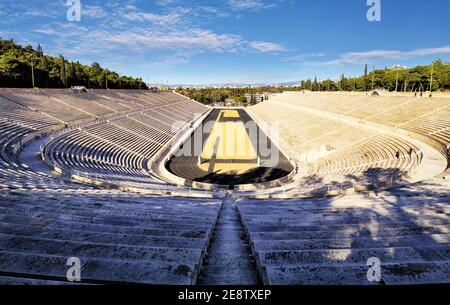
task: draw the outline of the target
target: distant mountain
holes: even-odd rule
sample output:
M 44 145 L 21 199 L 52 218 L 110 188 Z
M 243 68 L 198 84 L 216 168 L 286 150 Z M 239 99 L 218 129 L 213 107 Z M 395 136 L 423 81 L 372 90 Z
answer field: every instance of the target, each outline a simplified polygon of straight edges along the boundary
M 246 87 L 251 86 L 251 87 L 274 86 L 292 86 L 299 85 L 300 81 L 289 81 L 291 82 L 271 83 L 267 82 L 255 83 L 248 84 L 242 83 L 220 83 L 204 85 L 181 84 L 147 84 L 151 87 L 156 86 L 156 87 L 163 86 L 168 86 L 172 88 L 182 87 L 199 88 L 213 88 L 217 87 L 221 88 L 228 87 Z

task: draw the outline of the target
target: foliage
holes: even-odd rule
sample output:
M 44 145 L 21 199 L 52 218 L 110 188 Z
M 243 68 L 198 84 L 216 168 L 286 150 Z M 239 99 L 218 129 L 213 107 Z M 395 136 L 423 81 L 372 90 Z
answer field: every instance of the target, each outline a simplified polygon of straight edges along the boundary
M 23 88 L 32 87 L 32 67 L 34 71 L 35 83 L 35 87 L 48 88 L 62 88 L 74 86 L 83 86 L 96 89 L 101 88 L 106 88 L 106 81 L 109 89 L 137 89 L 141 86 L 142 89 L 147 89 L 146 85 L 138 79 L 125 76 L 120 76 L 115 72 L 110 71 L 101 67 L 98 63 L 94 63 L 90 66 L 83 65 L 78 62 L 68 62 L 62 54 L 57 58 L 47 55 L 45 55 L 40 44 L 34 49 L 30 46 L 23 47 L 10 40 L 2 40 L 0 37 L 0 87 L 19 87 Z
M 382 89 L 390 91 L 402 91 L 407 92 L 426 91 L 430 90 L 431 76 L 432 69 L 433 71 L 432 91 L 442 90 L 443 91 L 450 90 L 450 63 L 437 59 L 432 65 L 409 68 L 400 67 L 386 68 L 382 70 L 376 70 L 369 72 L 367 64 L 364 66 L 363 75 L 358 77 L 348 78 L 343 73 L 338 81 L 328 80 L 318 81 L 315 76 L 314 80 L 308 79 L 300 81 L 299 86 L 288 87 L 278 86 L 244 87 L 234 88 L 178 88 L 177 91 L 182 94 L 198 101 L 204 104 L 213 104 L 218 101 L 223 101 L 227 99 L 233 99 L 235 105 L 249 106 L 253 103 L 248 103 L 245 94 L 266 93 L 280 93 L 286 91 L 300 91 L 304 90 L 317 91 L 365 91 L 378 89 Z

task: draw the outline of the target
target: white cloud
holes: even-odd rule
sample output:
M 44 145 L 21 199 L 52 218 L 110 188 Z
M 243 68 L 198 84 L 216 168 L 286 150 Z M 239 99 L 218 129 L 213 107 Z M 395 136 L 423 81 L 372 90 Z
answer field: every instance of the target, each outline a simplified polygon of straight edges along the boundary
M 159 24 L 163 24 L 168 25 L 176 23 L 179 19 L 181 15 L 171 13 L 171 14 L 164 15 L 160 15 L 151 13 L 139 12 L 133 12 L 126 15 L 125 14 L 125 18 L 130 19 L 128 20 L 144 22 L 145 21 L 154 23 Z
M 134 10 L 119 13 L 119 16 L 124 18 L 128 20 L 145 23 L 145 22 L 149 22 L 153 24 L 166 26 L 181 25 L 185 24 L 190 23 L 190 17 L 193 13 L 191 8 L 178 8 L 170 9 L 168 13 L 164 14 L 157 14 L 138 10 Z
M 45 11 L 34 9 L 30 10 L 29 10 L 24 13 L 25 16 L 36 17 L 43 17 L 47 16 L 47 13 Z
M 196 12 L 201 13 L 199 14 L 205 17 L 206 17 L 209 15 L 213 16 L 214 17 L 219 17 L 223 18 L 231 16 L 230 15 L 230 13 L 221 9 L 215 7 L 209 6 L 197 6 L 196 8 Z
M 170 31 L 170 32 L 154 30 L 136 30 L 110 35 L 104 38 L 106 42 L 123 47 L 131 48 L 135 50 L 162 49 L 192 49 L 218 51 L 219 52 L 235 50 L 241 43 L 241 39 L 238 35 L 224 34 L 218 34 L 208 30 L 198 29 L 193 28 L 182 31 Z
M 97 19 L 106 17 L 107 15 L 106 11 L 101 7 L 100 6 L 90 5 L 83 5 L 82 8 L 82 16 L 88 16 L 86 17 Z
M 59 47 L 69 54 L 75 54 L 79 55 L 92 54 L 104 52 L 117 52 L 121 50 L 130 50 L 143 53 L 154 50 L 162 49 L 169 50 L 190 50 L 195 53 L 201 52 L 206 50 L 217 52 L 234 52 L 243 44 L 240 36 L 231 34 L 222 34 L 200 28 L 170 29 L 162 27 L 155 27 L 148 29 L 143 29 L 140 27 L 129 29 L 125 31 L 115 32 L 100 29 L 94 30 L 71 23 L 62 23 L 55 26 L 48 26 L 37 29 L 34 32 L 51 36 Z M 91 41 L 95 41 L 94 45 Z
M 312 58 L 323 57 L 327 55 L 326 53 L 322 52 L 318 52 L 316 53 L 308 53 L 292 56 L 284 58 L 283 61 L 300 61 L 304 60 L 308 58 Z
M 48 51 L 56 54 L 60 52 L 68 57 L 81 58 L 91 58 L 97 56 L 107 56 L 109 61 L 121 58 L 129 61 L 129 50 L 137 58 L 151 58 L 153 62 L 159 62 L 161 66 L 187 63 L 193 57 L 205 52 L 221 53 L 250 52 L 271 53 L 287 51 L 282 45 L 272 42 L 247 40 L 241 35 L 214 30 L 208 27 L 206 18 L 216 18 L 220 16 L 227 16 L 228 11 L 215 6 L 177 7 L 170 6 L 180 1 L 160 1 L 160 4 L 170 5 L 159 11 L 144 11 L 133 5 L 133 1 L 125 1 L 121 7 L 109 1 L 105 6 L 87 5 L 83 6 L 82 14 L 94 20 L 89 23 L 50 22 L 32 30 L 36 38 L 43 34 L 48 41 Z M 244 7 L 249 8 L 253 6 L 247 3 Z
M 349 52 L 341 54 L 337 59 L 325 62 L 322 64 L 355 64 L 370 63 L 377 60 L 396 59 L 406 59 L 419 57 L 424 56 L 436 55 L 445 54 L 450 54 L 450 46 L 445 46 L 437 48 L 423 48 L 410 51 L 388 50 L 374 50 L 363 52 Z
M 178 4 L 183 0 L 157 0 L 154 2 L 158 5 L 163 6 L 167 6 L 177 4 Z
M 265 53 L 269 52 L 273 52 L 288 51 L 282 45 L 270 42 L 256 41 L 254 41 L 249 43 L 250 48 L 251 48 L 260 52 Z
M 23 16 L 30 17 L 42 17 L 53 18 L 61 14 L 61 12 L 60 8 L 52 6 L 48 6 L 46 7 L 38 8 L 26 7 L 25 10 L 21 13 Z
M 262 0 L 229 0 L 228 3 L 230 7 L 234 10 L 258 10 L 272 8 L 276 6 L 276 4 L 272 2 L 266 2 Z
M 166 55 L 158 56 L 154 61 L 150 61 L 143 66 L 149 68 L 154 68 L 165 69 L 169 68 L 190 62 L 191 57 L 196 54 L 194 54 L 189 52 L 176 52 L 176 53 L 165 56 Z

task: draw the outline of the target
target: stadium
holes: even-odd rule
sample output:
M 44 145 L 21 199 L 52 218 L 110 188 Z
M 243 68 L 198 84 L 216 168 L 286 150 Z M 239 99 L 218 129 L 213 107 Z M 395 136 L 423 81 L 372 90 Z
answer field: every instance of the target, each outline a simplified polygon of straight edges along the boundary
M 135 90 L 94 90 L 84 93 L 56 90 L 1 89 L 0 96 L 2 110 L 1 223 L 1 283 L 53 284 L 66 282 L 66 261 L 68 257 L 82 257 L 82 282 L 91 283 L 203 284 L 366 284 L 367 258 L 378 257 L 384 262 L 382 281 L 386 284 L 442 283 L 448 281 L 448 202 L 450 97 L 415 97 L 409 94 L 377 96 L 363 94 L 285 92 L 250 108 L 225 110 L 205 106 L 173 92 L 150 92 Z M 269 130 L 271 120 L 282 122 L 280 138 L 268 144 L 280 150 L 279 162 L 267 168 L 254 142 L 249 149 L 234 149 L 240 140 L 223 132 L 222 124 L 230 121 L 234 124 L 240 118 L 253 121 Z M 202 154 L 189 157 L 175 155 L 181 145 L 190 145 L 195 129 L 214 121 L 210 131 L 204 133 Z M 172 124 L 182 121 L 187 122 L 175 131 Z M 236 134 L 247 136 L 243 124 Z M 256 140 L 248 135 L 243 143 Z
M 240 286 L 274 286 L 319 285 L 449 285 L 450 273 L 450 47 L 439 44 L 449 33 L 444 24 L 449 4 L 442 4 L 435 18 L 425 16 L 409 4 L 403 17 L 397 2 L 386 3 L 386 23 L 380 19 L 379 7 L 356 0 L 330 5 L 330 10 L 318 10 L 314 1 L 210 1 L 194 7 L 183 1 L 105 1 L 82 0 L 84 6 L 65 6 L 60 3 L 21 3 L 0 5 L 0 99 L 0 285 L 56 285 L 60 286 L 149 285 L 177 287 Z M 405 37 L 405 28 L 413 28 L 420 41 Z M 341 22 L 331 22 L 330 11 L 341 17 Z M 97 60 L 119 72 L 102 67 Z M 294 10 L 302 5 L 310 10 Z M 155 77 L 171 79 L 158 82 Z

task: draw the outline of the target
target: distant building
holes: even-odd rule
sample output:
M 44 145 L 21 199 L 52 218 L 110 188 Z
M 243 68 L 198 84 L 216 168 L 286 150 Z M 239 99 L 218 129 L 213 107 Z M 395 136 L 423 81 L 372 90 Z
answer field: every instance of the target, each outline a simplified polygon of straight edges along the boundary
M 245 96 L 247 100 L 247 103 L 251 104 L 254 100 L 255 103 L 259 103 L 263 102 L 263 101 L 268 99 L 268 93 L 264 93 L 260 94 L 259 93 L 257 94 L 246 94 Z
M 82 93 L 86 93 L 87 91 L 86 87 L 84 86 L 72 86 L 70 89 L 70 91 L 75 92 Z
M 258 103 L 263 102 L 266 98 L 266 94 L 255 94 L 254 98 L 256 103 Z
M 252 101 L 253 95 L 251 94 L 245 94 L 246 100 L 247 98 L 247 103 L 251 103 Z
M 215 102 L 214 105 L 216 107 L 230 107 L 234 106 L 234 101 L 235 100 L 227 98 L 229 99 L 224 100 L 226 101 L 220 102 Z

